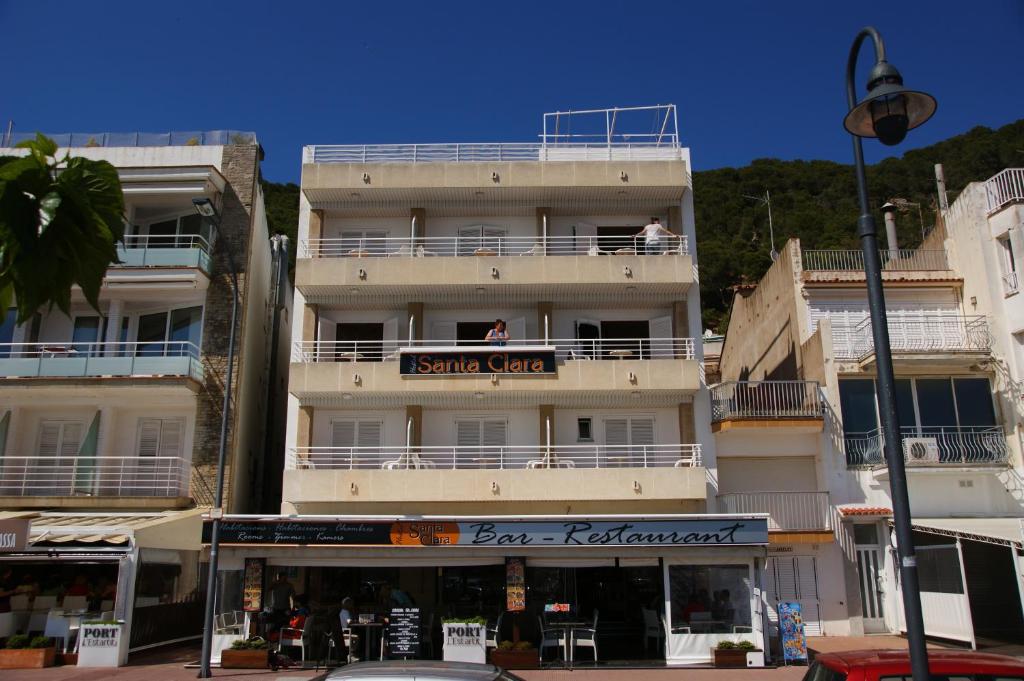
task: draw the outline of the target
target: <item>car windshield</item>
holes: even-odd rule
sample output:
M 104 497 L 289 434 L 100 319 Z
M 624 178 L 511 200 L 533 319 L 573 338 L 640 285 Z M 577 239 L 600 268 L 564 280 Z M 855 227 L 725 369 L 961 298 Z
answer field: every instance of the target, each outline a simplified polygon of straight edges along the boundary
M 847 677 L 844 673 L 832 669 L 820 663 L 813 663 L 810 667 L 803 678 L 803 681 L 845 681 Z

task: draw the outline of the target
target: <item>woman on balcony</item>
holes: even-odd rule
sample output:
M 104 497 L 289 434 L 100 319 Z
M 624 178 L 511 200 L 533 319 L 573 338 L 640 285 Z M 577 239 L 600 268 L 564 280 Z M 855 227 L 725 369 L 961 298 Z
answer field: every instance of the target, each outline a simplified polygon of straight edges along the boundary
M 492 346 L 505 346 L 510 338 L 504 321 L 500 319 L 497 319 L 493 328 L 488 331 L 484 339 Z

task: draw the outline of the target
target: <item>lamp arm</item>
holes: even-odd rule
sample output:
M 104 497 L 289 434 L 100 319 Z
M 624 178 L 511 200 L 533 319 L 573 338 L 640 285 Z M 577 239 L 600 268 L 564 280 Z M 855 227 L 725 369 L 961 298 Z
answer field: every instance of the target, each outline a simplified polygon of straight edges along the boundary
M 848 108 L 852 111 L 857 103 L 856 92 L 854 84 L 854 78 L 857 58 L 864 39 L 870 37 L 874 45 L 876 62 L 882 62 L 886 61 L 884 42 L 877 30 L 871 26 L 867 26 L 858 33 L 851 47 L 847 62 L 846 81 Z

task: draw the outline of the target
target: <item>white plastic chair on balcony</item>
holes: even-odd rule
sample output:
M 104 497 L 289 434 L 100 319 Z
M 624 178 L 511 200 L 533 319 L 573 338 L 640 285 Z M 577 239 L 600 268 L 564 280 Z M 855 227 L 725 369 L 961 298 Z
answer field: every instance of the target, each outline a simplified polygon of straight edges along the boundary
M 414 257 L 414 250 L 411 244 L 404 243 L 397 250 L 388 253 L 388 257 Z M 422 250 L 422 246 L 418 249 Z
M 542 243 L 537 242 L 529 249 L 519 254 L 521 256 L 541 256 L 546 255 L 546 251 Z

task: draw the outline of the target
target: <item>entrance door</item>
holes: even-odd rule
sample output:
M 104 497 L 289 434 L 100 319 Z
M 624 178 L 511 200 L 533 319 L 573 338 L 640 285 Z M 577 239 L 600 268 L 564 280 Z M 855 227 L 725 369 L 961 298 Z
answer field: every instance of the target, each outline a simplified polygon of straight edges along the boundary
M 861 597 L 864 629 L 865 633 L 886 633 L 888 630 L 885 623 L 883 606 L 884 600 L 884 549 L 878 542 L 879 531 L 876 524 L 859 524 L 854 526 L 854 533 Z
M 770 598 L 769 607 L 769 621 L 776 627 L 778 622 L 777 606 L 779 602 L 794 601 L 800 603 L 806 636 L 822 636 L 817 581 L 816 558 L 812 556 L 795 556 L 793 557 L 773 557 L 768 559 L 767 566 L 768 585 Z

